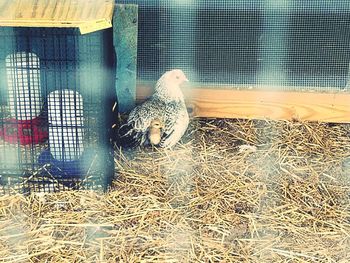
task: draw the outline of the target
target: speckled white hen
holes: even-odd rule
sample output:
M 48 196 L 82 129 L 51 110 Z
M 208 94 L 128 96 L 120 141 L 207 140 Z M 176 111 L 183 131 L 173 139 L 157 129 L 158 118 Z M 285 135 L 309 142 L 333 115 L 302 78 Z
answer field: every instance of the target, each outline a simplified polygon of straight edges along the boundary
M 181 138 L 187 129 L 189 122 L 189 118 L 186 107 L 183 94 L 179 86 L 188 80 L 182 70 L 178 69 L 174 69 L 163 74 L 156 84 L 154 94 L 146 101 L 132 110 L 128 118 L 127 123 L 122 126 L 119 130 L 120 139 L 122 145 L 133 146 L 144 146 L 149 144 L 148 133 L 152 121 L 156 119 L 160 120 L 163 124 L 162 136 L 159 145 L 161 147 L 168 148 L 174 146 Z

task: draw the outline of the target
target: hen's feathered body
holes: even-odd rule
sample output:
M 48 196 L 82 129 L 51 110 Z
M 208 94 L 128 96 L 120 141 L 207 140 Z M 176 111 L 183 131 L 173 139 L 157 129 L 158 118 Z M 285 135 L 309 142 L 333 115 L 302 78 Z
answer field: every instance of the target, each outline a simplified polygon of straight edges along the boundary
M 119 132 L 122 145 L 131 146 L 146 145 L 150 143 L 147 135 L 152 121 L 158 119 L 163 125 L 161 139 L 159 145 L 161 147 L 172 147 L 181 139 L 187 128 L 189 123 L 189 119 L 183 95 L 180 89 L 180 84 L 188 80 L 181 70 L 173 70 L 165 73 L 159 80 L 156 85 L 155 92 L 149 99 L 142 104 L 134 108 L 131 112 L 126 123 L 121 127 Z

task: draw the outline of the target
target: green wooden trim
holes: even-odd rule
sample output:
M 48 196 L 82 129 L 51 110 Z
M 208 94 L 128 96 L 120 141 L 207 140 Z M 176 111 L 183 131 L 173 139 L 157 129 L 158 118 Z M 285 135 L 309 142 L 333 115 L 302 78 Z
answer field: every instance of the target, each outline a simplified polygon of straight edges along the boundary
M 116 83 L 116 91 L 118 102 L 118 106 L 119 112 L 128 112 L 135 106 L 136 96 L 136 87 L 137 65 L 137 45 L 138 23 L 138 5 L 122 4 L 116 4 L 113 20 L 113 38 L 114 46 L 117 58 Z

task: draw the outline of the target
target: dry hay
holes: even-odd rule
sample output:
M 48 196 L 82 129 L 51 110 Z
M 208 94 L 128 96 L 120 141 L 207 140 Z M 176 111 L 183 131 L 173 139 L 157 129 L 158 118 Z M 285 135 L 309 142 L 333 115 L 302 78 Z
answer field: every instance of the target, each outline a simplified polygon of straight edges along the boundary
M 0 261 L 11 262 L 350 262 L 349 236 L 350 232 L 349 179 L 350 161 L 349 157 L 350 141 L 347 127 L 343 125 L 331 125 L 314 123 L 230 120 L 194 121 L 183 144 L 174 150 L 149 150 L 132 153 L 116 153 L 118 177 L 111 191 L 105 194 L 89 191 L 76 191 L 45 194 L 40 193 L 29 196 L 16 195 L 0 197 Z

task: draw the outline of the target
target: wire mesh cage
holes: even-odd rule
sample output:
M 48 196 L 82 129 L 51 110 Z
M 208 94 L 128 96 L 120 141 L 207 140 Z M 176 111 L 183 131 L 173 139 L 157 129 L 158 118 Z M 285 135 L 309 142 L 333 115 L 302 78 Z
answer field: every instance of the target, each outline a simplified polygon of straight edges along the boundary
M 107 30 L 81 35 L 77 29 L 43 28 L 9 28 L 0 28 L 0 111 L 0 192 L 54 191 L 65 189 L 106 189 L 114 173 L 113 153 L 109 138 L 110 112 L 115 95 L 114 83 L 114 57 L 111 30 Z

